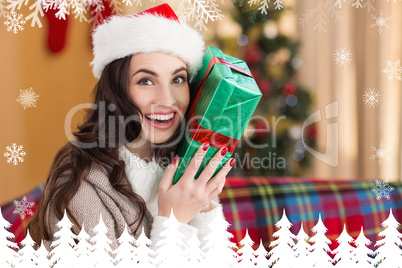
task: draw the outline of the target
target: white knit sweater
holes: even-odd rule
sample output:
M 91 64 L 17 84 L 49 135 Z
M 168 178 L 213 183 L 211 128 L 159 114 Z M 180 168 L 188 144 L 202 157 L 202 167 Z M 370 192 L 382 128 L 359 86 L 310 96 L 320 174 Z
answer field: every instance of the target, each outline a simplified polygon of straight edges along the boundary
M 150 238 L 154 245 L 162 238 L 160 234 L 164 229 L 163 224 L 168 218 L 162 216 L 158 216 L 158 190 L 160 181 L 165 170 L 154 161 L 147 162 L 131 152 L 124 146 L 122 146 L 119 151 L 120 155 L 125 162 L 126 166 L 125 172 L 134 192 L 140 195 L 146 203 L 148 209 L 153 217 L 153 221 Z M 217 197 L 212 203 L 213 209 L 208 212 L 200 213 L 187 224 L 181 223 L 179 225 L 179 230 L 185 237 L 184 241 L 188 246 L 188 242 L 193 234 L 194 231 L 201 242 L 204 241 L 204 237 L 210 232 L 208 225 L 215 217 L 224 217 L 221 204 L 219 204 L 219 200 Z

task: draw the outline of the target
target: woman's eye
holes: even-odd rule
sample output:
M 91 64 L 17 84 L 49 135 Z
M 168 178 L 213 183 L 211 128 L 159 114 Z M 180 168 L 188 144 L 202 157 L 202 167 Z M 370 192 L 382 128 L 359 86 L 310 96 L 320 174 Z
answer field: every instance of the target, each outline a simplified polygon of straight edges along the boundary
M 142 78 L 144 79 L 139 80 L 137 84 L 142 85 L 148 86 L 153 84 L 151 80 L 147 78 Z
M 187 78 L 183 76 L 178 76 L 174 78 L 172 82 L 172 83 L 179 84 L 185 83 L 187 80 Z

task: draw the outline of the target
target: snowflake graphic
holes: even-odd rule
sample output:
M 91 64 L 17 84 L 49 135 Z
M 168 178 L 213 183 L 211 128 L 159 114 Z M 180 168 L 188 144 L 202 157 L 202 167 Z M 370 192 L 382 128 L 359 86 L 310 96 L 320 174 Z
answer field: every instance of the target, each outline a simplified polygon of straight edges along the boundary
M 378 17 L 375 15 L 371 15 L 372 19 L 376 20 L 375 21 L 370 27 L 371 28 L 378 27 L 378 31 L 380 35 L 382 32 L 383 27 L 387 28 L 385 29 L 390 29 L 390 26 L 386 23 L 393 17 L 389 16 L 385 18 L 384 19 L 383 14 L 384 14 L 382 10 L 381 10 L 379 14 L 380 14 L 380 17 Z
M 342 67 L 343 66 L 349 65 L 351 61 L 352 54 L 349 49 L 344 48 L 340 48 L 336 50 L 334 54 L 334 60 L 336 64 Z
M 362 8 L 367 8 L 368 11 L 375 10 L 374 4 L 375 0 L 348 0 L 349 5 L 350 4 L 357 9 Z M 335 6 L 339 8 L 343 7 L 342 6 L 342 2 L 344 2 L 347 0 L 336 0 L 335 2 Z
M 383 142 L 381 140 L 380 145 L 381 146 L 377 149 L 375 146 L 371 146 L 372 151 L 376 152 L 375 153 L 374 155 L 371 155 L 370 159 L 373 159 L 378 158 L 378 164 L 380 165 L 382 164 L 384 159 L 388 159 L 388 154 L 390 150 L 384 148 Z
M 334 20 L 335 23 L 341 21 L 342 19 L 341 13 L 339 8 L 335 4 L 333 0 L 318 0 L 315 4 L 315 8 L 306 10 L 298 20 L 298 24 L 303 27 L 311 21 L 314 23 L 313 29 L 316 30 L 318 29 L 319 33 L 326 32 L 326 13 L 329 13 Z
M 206 24 L 210 21 L 215 21 L 220 20 L 224 17 L 218 3 L 214 0 L 205 1 L 201 0 L 180 0 L 177 10 L 177 14 L 179 18 L 179 20 L 183 22 L 187 22 L 194 21 L 194 27 L 201 31 L 207 29 Z
M 35 202 L 28 202 L 26 195 L 25 197 L 24 195 L 21 201 L 14 200 L 13 204 L 17 207 L 13 210 L 13 214 L 19 214 L 21 218 L 21 220 L 23 220 L 25 219 L 27 215 L 33 215 L 33 213 L 31 209 L 35 204 Z
M 388 185 L 388 181 L 387 180 L 383 181 L 377 180 L 375 182 L 376 185 L 373 189 L 372 187 L 372 192 L 376 193 L 376 199 L 379 200 L 383 197 L 384 197 L 389 200 L 390 198 L 390 192 L 394 190 L 395 188 L 391 186 Z
M 18 32 L 18 31 L 22 31 L 24 29 L 23 26 L 25 24 L 25 20 L 21 17 L 23 17 L 22 14 L 18 14 L 14 12 L 11 12 L 13 13 L 7 15 L 6 20 L 5 22 L 4 20 L 4 25 L 7 26 L 7 31 L 11 31 L 15 34 L 19 33 Z
M 26 156 L 26 152 L 24 150 L 23 152 L 23 147 L 24 146 L 20 145 L 17 147 L 16 143 L 14 143 L 13 142 L 12 147 L 8 146 L 6 146 L 6 151 L 3 156 L 7 158 L 7 163 L 11 163 L 11 161 L 14 165 L 18 165 L 18 163 L 22 163 L 24 161 L 23 157 Z
M 363 101 L 367 107 L 375 107 L 380 104 L 381 100 L 381 95 L 379 91 L 375 89 L 369 89 L 365 91 L 363 95 Z
M 388 60 L 387 63 L 387 67 L 383 69 L 383 73 L 387 74 L 388 76 L 388 80 L 390 81 L 395 78 L 395 79 L 402 80 L 402 67 L 399 59 L 393 63 L 392 61 Z
M 39 97 L 32 89 L 32 86 L 31 88 L 24 90 L 20 90 L 20 94 L 17 100 L 23 107 L 24 109 L 32 107 L 36 107 L 36 102 Z

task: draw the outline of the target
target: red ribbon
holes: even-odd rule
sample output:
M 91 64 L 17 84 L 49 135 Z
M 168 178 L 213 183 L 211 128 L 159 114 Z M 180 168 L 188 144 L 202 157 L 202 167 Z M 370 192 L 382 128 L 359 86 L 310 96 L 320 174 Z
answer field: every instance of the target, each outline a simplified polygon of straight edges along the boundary
M 207 142 L 213 147 L 219 149 L 223 147 L 228 147 L 228 152 L 233 153 L 237 145 L 239 140 L 227 136 L 200 126 L 198 121 L 195 116 L 194 108 L 196 101 L 197 101 L 206 81 L 214 65 L 217 63 L 223 64 L 229 66 L 230 68 L 248 76 L 253 77 L 250 72 L 240 68 L 229 62 L 223 59 L 217 57 L 213 57 L 210 61 L 204 74 L 196 96 L 195 97 L 192 105 L 189 112 L 188 117 L 191 120 L 190 125 L 190 132 L 192 139 L 197 141 L 201 143 Z

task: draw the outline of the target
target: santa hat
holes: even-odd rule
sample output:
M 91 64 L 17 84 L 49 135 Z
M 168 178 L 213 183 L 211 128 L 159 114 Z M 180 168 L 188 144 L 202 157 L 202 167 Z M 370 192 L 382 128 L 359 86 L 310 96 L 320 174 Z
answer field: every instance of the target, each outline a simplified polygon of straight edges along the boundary
M 170 54 L 178 57 L 186 63 L 191 80 L 200 67 L 202 60 L 204 49 L 204 41 L 200 33 L 186 24 L 180 22 L 174 12 L 168 4 L 163 4 L 144 11 L 133 16 L 113 16 L 95 29 L 93 36 L 93 48 L 94 58 L 92 62 L 94 76 L 99 79 L 104 69 L 104 67 L 113 61 L 133 54 L 140 53 L 160 52 Z

